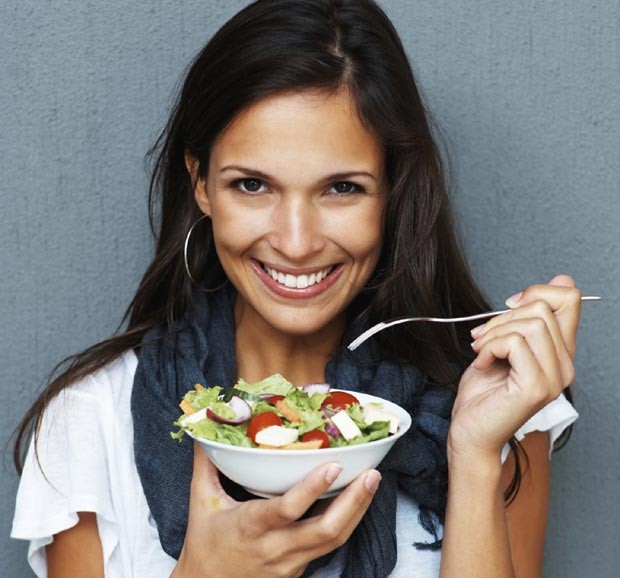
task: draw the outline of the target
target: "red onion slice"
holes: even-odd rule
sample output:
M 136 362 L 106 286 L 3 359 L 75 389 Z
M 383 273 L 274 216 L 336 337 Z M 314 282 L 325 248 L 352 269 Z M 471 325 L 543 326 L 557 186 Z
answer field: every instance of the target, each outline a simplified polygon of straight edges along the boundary
M 324 416 L 324 417 L 329 418 L 333 417 L 337 412 L 337 410 L 333 410 L 328 408 L 329 407 L 322 407 L 321 410 Z
M 325 432 L 334 439 L 335 439 L 339 438 L 341 434 L 339 430 L 333 423 L 329 422 L 328 421 L 325 425 Z
M 326 383 L 311 383 L 313 384 L 308 384 L 302 387 L 302 391 L 303 391 L 309 395 L 316 393 L 327 394 L 330 390 L 330 384 Z
M 252 408 L 246 401 L 237 396 L 233 396 L 227 404 L 234 412 L 236 417 L 232 419 L 227 419 L 218 415 L 209 408 L 206 410 L 207 417 L 219 423 L 233 425 L 237 425 L 249 421 L 252 416 Z

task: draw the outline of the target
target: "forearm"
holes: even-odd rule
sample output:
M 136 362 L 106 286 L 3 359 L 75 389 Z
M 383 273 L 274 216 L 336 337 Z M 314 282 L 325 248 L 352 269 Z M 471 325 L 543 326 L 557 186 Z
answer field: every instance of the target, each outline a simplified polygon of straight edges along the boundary
M 449 489 L 442 550 L 440 578 L 515 578 L 511 556 L 501 478 L 501 464 L 499 459 L 477 459 L 449 456 Z

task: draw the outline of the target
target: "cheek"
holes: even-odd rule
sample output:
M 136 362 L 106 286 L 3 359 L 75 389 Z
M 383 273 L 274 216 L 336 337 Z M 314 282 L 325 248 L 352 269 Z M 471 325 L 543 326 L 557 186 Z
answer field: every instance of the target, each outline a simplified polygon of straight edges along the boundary
M 215 244 L 222 258 L 224 253 L 231 254 L 241 254 L 256 238 L 259 225 L 255 212 L 243 208 L 237 203 L 226 198 L 218 191 L 212 196 L 211 209 L 211 215 L 213 226 L 213 232 Z
M 335 241 L 348 252 L 353 258 L 363 262 L 365 266 L 374 266 L 380 255 L 383 240 L 381 216 L 382 205 L 373 206 L 364 210 L 359 210 L 354 214 L 350 214 L 344 219 L 340 219 L 332 225 Z
M 251 228 L 245 226 L 241 226 L 233 221 L 219 220 L 213 224 L 213 233 L 214 243 L 219 257 L 222 264 L 242 255 L 245 249 L 251 244 L 252 240 L 250 237 Z

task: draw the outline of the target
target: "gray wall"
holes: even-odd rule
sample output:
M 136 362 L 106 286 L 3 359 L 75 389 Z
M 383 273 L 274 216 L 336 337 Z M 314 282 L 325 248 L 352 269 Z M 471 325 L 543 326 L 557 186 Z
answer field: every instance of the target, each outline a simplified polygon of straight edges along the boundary
M 544 281 L 558 272 L 571 272 L 584 292 L 604 294 L 605 304 L 585 304 L 577 363 L 576 404 L 581 414 L 569 445 L 553 457 L 552 497 L 544 576 L 571 578 L 616 576 L 619 564 L 620 466 L 616 440 L 619 407 L 620 341 L 618 305 L 619 269 L 620 63 L 619 33 L 620 7 L 617 1 L 425 1 L 386 0 L 382 2 L 401 34 L 431 109 L 448 137 L 457 163 L 456 204 L 463 236 L 476 276 L 495 304 L 530 283 Z M 221 23 L 243 5 L 245 1 L 163 0 L 128 3 L 120 0 L 27 0 L 2 4 L 0 18 L 2 53 L 0 60 L 0 216 L 0 296 L 0 425 L 8 437 L 53 365 L 65 356 L 109 335 L 115 329 L 148 260 L 151 248 L 146 219 L 146 180 L 142 156 L 161 126 L 176 82 L 189 60 Z M 26 544 L 8 540 L 17 478 L 8 465 L 0 471 L 0 576 L 31 577 L 25 560 Z

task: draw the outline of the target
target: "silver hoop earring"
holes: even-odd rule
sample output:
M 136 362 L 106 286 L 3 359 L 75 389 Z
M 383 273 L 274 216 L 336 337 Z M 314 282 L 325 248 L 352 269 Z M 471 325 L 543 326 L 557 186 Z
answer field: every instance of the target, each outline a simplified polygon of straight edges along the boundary
M 184 246 L 184 263 L 186 272 L 191 282 L 203 292 L 215 292 L 219 290 L 225 286 L 228 282 L 228 278 L 225 279 L 224 283 L 213 289 L 200 287 L 197 281 L 195 280 L 190 271 L 188 259 L 188 248 L 191 235 L 195 227 L 202 221 L 206 218 L 209 218 L 209 215 L 204 214 L 197 220 L 193 223 L 189 230 L 185 239 Z

